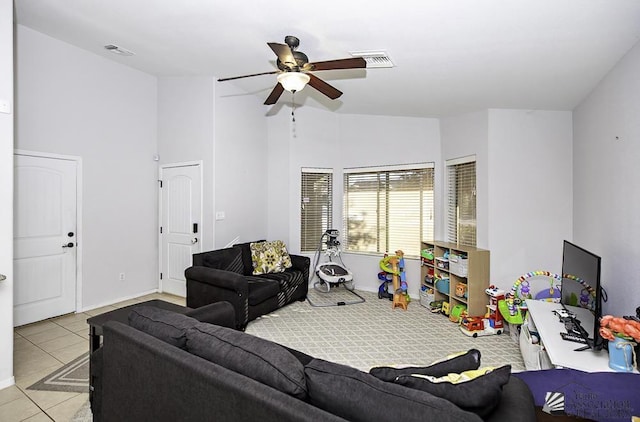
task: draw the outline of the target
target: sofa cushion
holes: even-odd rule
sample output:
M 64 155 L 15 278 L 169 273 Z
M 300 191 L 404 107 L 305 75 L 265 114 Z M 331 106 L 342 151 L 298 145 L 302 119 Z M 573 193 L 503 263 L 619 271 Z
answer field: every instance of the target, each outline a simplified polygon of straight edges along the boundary
M 406 388 L 396 384 L 385 382 L 371 375 L 354 368 L 318 359 L 314 359 L 305 366 L 309 399 L 312 404 L 324 410 L 351 421 L 389 421 L 416 420 L 417 415 L 424 415 L 424 420 L 469 422 L 482 420 L 476 415 L 462 410 L 449 401 L 418 390 Z
M 275 296 L 280 292 L 280 288 L 279 283 L 275 280 L 273 280 L 255 276 L 244 276 L 248 283 L 248 302 L 250 306 L 258 305 L 266 300 Z
M 395 367 L 375 367 L 370 369 L 369 373 L 378 378 L 384 381 L 393 382 L 399 375 L 421 374 L 436 377 L 441 377 L 451 373 L 459 373 L 465 371 L 478 369 L 480 366 L 481 354 L 479 350 L 475 349 L 470 349 L 469 351 L 462 353 L 447 356 L 446 358 L 436 361 L 430 365 L 425 367 L 414 367 L 410 366 L 401 368 Z
M 285 393 L 301 399 L 307 398 L 307 390 L 303 366 L 300 360 L 280 345 L 239 331 L 203 323 L 199 323 L 187 331 L 187 350 L 191 353 L 265 384 Z
M 282 307 L 283 306 L 290 302 L 298 287 L 302 284 L 307 282 L 302 271 L 296 270 L 290 268 L 283 272 L 272 273 L 254 276 L 254 279 L 271 280 L 276 281 L 279 285 L 278 302 L 278 306 Z
M 206 267 L 229 271 L 239 274 L 244 274 L 244 264 L 242 258 L 241 250 L 237 248 L 227 248 L 209 252 L 211 253 L 204 254 L 203 263 L 205 267 Z
M 430 393 L 443 398 L 455 404 L 461 408 L 475 413 L 484 418 L 488 416 L 499 405 L 502 393 L 502 388 L 509 380 L 511 372 L 511 365 L 507 365 L 487 371 L 480 370 L 468 371 L 472 374 L 452 374 L 442 377 L 431 377 L 423 375 L 402 375 L 396 378 L 395 383 L 411 388 Z M 465 379 L 465 375 L 470 378 Z
M 199 321 L 193 318 L 174 312 L 156 307 L 148 306 L 139 306 L 132 309 L 128 317 L 129 325 L 139 330 L 149 334 L 174 346 L 184 349 L 186 348 L 186 334 L 188 329 L 199 323 Z
M 260 274 L 277 273 L 282 272 L 291 267 L 292 263 L 284 242 L 280 240 L 275 240 L 277 241 L 250 243 L 253 270 L 253 274 L 256 275 Z
M 244 269 L 244 275 L 252 275 L 253 271 L 253 264 L 251 250 L 251 246 L 250 248 L 251 243 L 256 243 L 265 242 L 265 240 L 259 240 L 252 242 L 248 242 L 235 245 L 232 247 L 240 251 Z

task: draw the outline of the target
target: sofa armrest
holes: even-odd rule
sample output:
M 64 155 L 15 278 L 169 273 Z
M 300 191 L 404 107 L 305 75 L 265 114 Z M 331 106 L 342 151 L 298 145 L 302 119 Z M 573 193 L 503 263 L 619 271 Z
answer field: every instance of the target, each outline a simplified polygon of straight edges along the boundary
M 500 404 L 486 420 L 488 422 L 499 422 L 503 421 L 524 422 L 536 422 L 536 415 L 534 399 L 530 389 L 525 382 L 512 374 L 508 383 L 504 385 L 501 398 Z
M 220 288 L 234 291 L 238 294 L 246 295 L 248 287 L 247 288 L 248 283 L 242 275 L 229 271 L 221 270 L 213 268 L 201 266 L 192 266 L 185 270 L 186 281 L 193 280 Z
M 195 309 L 191 309 L 184 314 L 188 316 L 197 319 L 198 321 L 217 325 L 230 328 L 236 328 L 236 324 L 235 311 L 233 305 L 226 301 L 218 302 L 203 306 Z

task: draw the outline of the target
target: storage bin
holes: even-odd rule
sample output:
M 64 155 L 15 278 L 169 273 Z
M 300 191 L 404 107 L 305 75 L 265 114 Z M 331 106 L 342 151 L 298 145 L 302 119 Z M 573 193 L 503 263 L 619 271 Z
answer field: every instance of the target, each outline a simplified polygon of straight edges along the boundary
M 437 257 L 436 260 L 436 267 L 440 269 L 447 270 L 449 270 L 449 261 L 447 258 Z
M 425 290 L 421 290 L 420 293 L 420 303 L 422 306 L 430 309 L 430 303 L 434 301 L 435 300 L 434 293 L 433 289 L 427 289 Z
M 449 268 L 450 272 L 458 276 L 463 277 L 468 277 L 468 257 L 461 255 L 457 255 L 451 254 L 449 257 Z
M 436 279 L 435 286 L 438 291 L 444 294 L 449 295 L 450 291 L 450 279 L 448 278 L 444 278 L 440 279 Z

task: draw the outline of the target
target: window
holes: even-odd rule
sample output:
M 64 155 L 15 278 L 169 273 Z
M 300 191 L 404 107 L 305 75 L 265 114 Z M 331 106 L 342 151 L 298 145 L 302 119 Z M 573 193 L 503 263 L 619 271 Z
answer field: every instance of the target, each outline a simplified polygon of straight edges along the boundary
M 375 168 L 345 169 L 344 180 L 343 245 L 346 251 L 381 254 L 386 252 L 393 253 L 397 250 L 401 250 L 408 256 L 419 256 L 420 240 L 433 240 L 434 220 L 434 190 L 433 186 L 434 174 L 433 163 L 428 164 Z
M 446 164 L 447 172 L 447 239 L 448 241 L 470 246 L 476 246 L 476 167 L 475 156 L 452 160 L 448 160 Z
M 326 230 L 332 227 L 332 197 L 333 175 L 331 169 L 315 169 L 303 168 L 301 176 L 301 251 L 305 252 L 316 251 L 318 247 L 321 237 Z

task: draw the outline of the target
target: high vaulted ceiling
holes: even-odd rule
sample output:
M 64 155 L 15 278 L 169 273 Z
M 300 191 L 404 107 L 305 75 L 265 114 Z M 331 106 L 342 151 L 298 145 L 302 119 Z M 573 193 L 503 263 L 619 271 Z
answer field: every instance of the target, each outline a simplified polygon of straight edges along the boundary
M 271 1 L 169 0 L 15 0 L 17 23 L 97 54 L 151 74 L 161 76 L 209 75 L 217 78 L 276 70 L 275 56 L 266 42 L 283 43 L 285 35 L 296 35 L 300 40 L 299 50 L 306 53 L 311 62 L 350 57 L 352 51 L 385 50 L 396 66 L 382 69 L 320 71 L 315 74 L 345 93 L 340 99 L 331 101 L 309 86 L 295 95 L 295 104 L 345 113 L 434 117 L 488 108 L 572 110 L 640 39 L 640 0 L 398 0 L 391 2 L 364 0 L 328 0 L 313 2 L 286 0 Z M 235 84 L 261 104 L 277 82 L 274 74 L 220 83 Z M 114 44 L 134 52 L 135 56 L 121 57 L 104 50 L 105 44 Z M 278 103 L 291 102 L 291 94 L 285 92 Z M 277 111 L 282 104 L 264 108 Z

